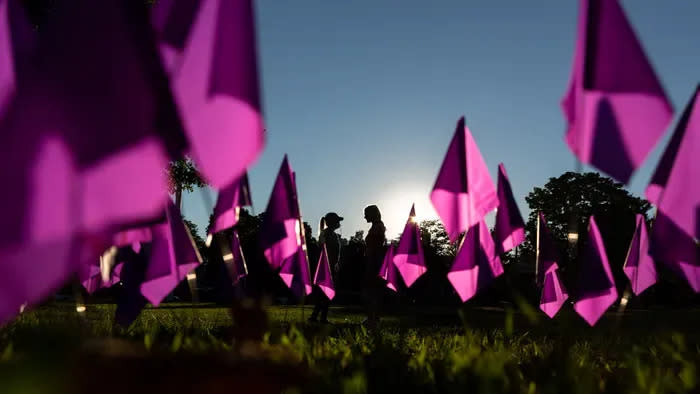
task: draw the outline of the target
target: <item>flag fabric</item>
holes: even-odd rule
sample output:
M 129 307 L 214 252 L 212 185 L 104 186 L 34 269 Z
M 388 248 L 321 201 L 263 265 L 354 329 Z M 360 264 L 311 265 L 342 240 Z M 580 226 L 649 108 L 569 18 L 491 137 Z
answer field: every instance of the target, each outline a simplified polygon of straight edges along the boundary
M 310 294 L 313 289 L 310 277 L 308 255 L 305 246 L 299 246 L 294 254 L 283 261 L 279 274 L 284 283 L 292 292 L 296 297 L 300 299 Z
M 542 212 L 538 213 L 536 254 L 537 282 L 542 288 L 540 303 L 540 309 L 551 318 L 555 316 L 569 297 L 567 292 L 559 276 L 559 271 L 558 262 L 560 258 L 555 246 L 553 238 L 547 226 L 545 218 Z
M 200 264 L 202 260 L 187 227 L 183 221 L 178 209 L 171 200 L 167 205 L 166 212 L 166 220 L 162 223 L 152 227 L 151 257 L 146 270 L 144 279 L 140 287 L 142 295 L 154 306 L 158 306 L 166 296 Z
M 13 171 L 0 171 L 0 181 L 13 186 L 4 196 L 0 211 L 4 224 L 0 236 L 0 322 L 14 315 L 22 304 L 32 304 L 53 293 L 85 262 L 95 261 L 110 244 L 110 236 L 117 227 L 158 215 L 168 197 L 163 169 L 171 159 L 185 148 L 186 142 L 151 35 L 146 5 L 131 2 L 78 0 L 53 6 L 50 20 L 38 31 L 30 28 L 17 1 L 0 0 L 0 33 L 0 49 L 0 155 L 3 165 Z
M 329 259 L 325 245 L 323 245 L 322 250 L 317 267 L 314 277 L 313 284 L 319 287 L 329 300 L 333 299 L 335 295 L 335 288 L 331 273 Z
M 581 262 L 582 266 L 579 277 L 578 298 L 573 307 L 576 311 L 589 325 L 593 326 L 603 314 L 617 299 L 618 295 L 615 283 L 601 236 L 593 216 L 591 216 L 589 224 L 589 238 L 584 251 Z
M 628 183 L 632 174 L 641 164 L 662 135 L 672 119 L 672 107 L 618 0 L 580 0 L 580 5 L 576 48 L 569 87 L 562 101 L 562 107 L 568 126 L 565 141 L 580 161 L 595 167 L 623 183 Z
M 421 276 L 427 271 L 424 256 L 420 233 L 420 228 L 415 219 L 415 205 L 413 205 L 409 216 L 400 239 L 393 258 L 394 263 L 401 275 L 407 287 L 409 287 Z
M 440 217 L 448 235 L 451 241 L 455 242 L 461 233 L 466 231 L 483 219 L 486 214 L 498 206 L 498 200 L 496 190 L 485 162 L 462 116 L 459 121 L 430 196 L 431 201 Z
M 463 302 L 465 302 L 475 296 L 477 292 L 487 287 L 493 280 L 504 272 L 499 256 L 495 252 L 495 245 L 486 224 L 483 220 L 468 230 L 455 258 L 454 262 L 447 277 Z
M 152 23 L 157 36 L 162 58 L 170 75 L 170 85 L 177 102 L 190 143 L 190 153 L 207 180 L 217 189 L 226 187 L 239 178 L 262 151 L 264 144 L 264 135 L 258 75 L 253 0 L 160 0 L 153 6 Z
M 496 216 L 494 232 L 496 249 L 496 253 L 500 255 L 513 249 L 522 243 L 525 239 L 525 224 L 514 198 L 504 165 L 501 163 L 499 167 L 497 197 L 498 195 L 498 208 Z
M 224 255 L 224 261 L 228 269 L 229 274 L 234 284 L 238 283 L 243 277 L 247 276 L 248 271 L 246 262 L 243 253 L 239 236 L 236 230 L 233 229 L 231 245 L 231 255 Z
M 230 184 L 220 190 L 218 195 L 216 204 L 214 208 L 213 215 L 212 225 L 209 231 L 210 235 L 232 227 L 236 225 L 239 219 L 240 211 L 241 207 L 252 205 L 249 185 L 247 173 L 245 173 L 240 177 L 235 180 Z
M 635 295 L 638 295 L 657 281 L 657 274 L 653 259 L 648 253 L 649 247 L 649 241 L 647 233 L 645 217 L 640 214 L 636 214 L 636 228 L 630 245 L 627 254 L 623 269 L 624 272 L 630 281 L 631 287 Z
M 302 244 L 300 214 L 297 200 L 297 196 L 293 174 L 286 155 L 285 155 L 270 196 L 261 227 L 260 235 L 261 239 L 260 243 L 266 258 L 273 269 L 279 269 L 285 260 L 297 253 L 299 248 Z
M 655 202 L 657 206 L 657 213 L 650 235 L 650 255 L 667 265 L 674 271 L 686 279 L 689 284 L 696 292 L 700 292 L 700 246 L 698 242 L 700 238 L 700 186 L 696 180 L 700 178 L 700 167 L 697 162 L 700 152 L 700 91 L 698 87 L 683 115 L 652 180 L 651 193 L 654 193 L 653 185 L 658 186 Z M 649 196 L 650 189 L 646 189 Z
M 386 287 L 397 293 L 399 286 L 399 276 L 398 271 L 394 263 L 394 245 L 389 245 L 382 264 L 380 268 L 379 275 L 386 283 Z

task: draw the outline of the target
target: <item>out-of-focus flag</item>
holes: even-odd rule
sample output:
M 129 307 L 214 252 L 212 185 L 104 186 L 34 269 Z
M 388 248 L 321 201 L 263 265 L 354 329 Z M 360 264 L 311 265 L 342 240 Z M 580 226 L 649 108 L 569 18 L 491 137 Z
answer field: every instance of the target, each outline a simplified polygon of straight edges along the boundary
M 396 267 L 400 273 L 407 287 L 409 287 L 422 275 L 427 271 L 424 256 L 420 233 L 420 228 L 415 218 L 415 207 L 413 204 L 408 218 L 394 255 L 393 260 Z
M 386 254 L 379 272 L 379 276 L 386 281 L 386 286 L 390 289 L 397 293 L 399 284 L 399 276 L 398 271 L 394 263 L 394 246 L 389 244 Z
M 497 194 L 499 203 L 496 216 L 494 232 L 495 240 L 496 253 L 500 255 L 509 251 L 521 244 L 525 239 L 524 222 L 514 198 L 504 165 L 499 163 L 498 186 Z
M 630 245 L 627 254 L 623 269 L 625 274 L 629 278 L 632 290 L 637 296 L 657 281 L 657 274 L 653 259 L 649 254 L 649 241 L 647 233 L 645 218 L 640 214 L 636 214 L 636 228 Z
M 538 216 L 537 227 L 536 255 L 537 277 L 538 284 L 542 286 L 542 290 L 540 302 L 540 309 L 551 318 L 555 316 L 569 297 L 567 292 L 559 276 L 559 269 L 558 264 L 559 258 L 553 238 L 547 226 L 544 215 L 540 212 Z
M 572 151 L 582 162 L 593 166 L 624 183 L 628 182 L 632 174 L 641 164 L 662 135 L 672 118 L 672 107 L 618 0 L 580 0 L 577 40 L 570 84 L 561 104 L 568 126 L 565 140 Z
M 498 206 L 498 200 L 495 186 L 482 156 L 462 116 L 458 123 L 431 194 L 430 198 L 442 222 L 451 241 L 455 242 L 461 233 L 466 231 L 483 219 L 486 214 Z
M 218 195 L 216 204 L 214 208 L 212 224 L 207 239 L 209 242 L 213 234 L 235 226 L 238 223 L 241 207 L 252 205 L 249 185 L 247 173 L 244 173 L 242 176 L 220 190 Z

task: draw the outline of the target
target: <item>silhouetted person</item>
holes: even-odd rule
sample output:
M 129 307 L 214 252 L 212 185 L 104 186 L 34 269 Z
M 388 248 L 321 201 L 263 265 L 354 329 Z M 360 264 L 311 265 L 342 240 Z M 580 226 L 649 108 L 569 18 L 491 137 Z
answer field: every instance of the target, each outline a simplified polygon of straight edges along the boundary
M 366 302 L 368 316 L 365 322 L 370 327 L 375 327 L 379 320 L 379 310 L 380 302 L 383 292 L 383 281 L 379 276 L 379 272 L 384 256 L 386 239 L 385 234 L 386 229 L 381 219 L 381 214 L 376 204 L 365 207 L 364 216 L 367 222 L 372 224 L 365 239 L 365 264 L 364 287 L 363 291 Z
M 344 219 L 333 212 L 329 212 L 320 220 L 319 245 L 322 253 L 324 246 L 327 251 L 330 269 L 334 284 L 338 282 L 335 274 L 338 270 L 341 244 L 339 235 L 334 232 L 340 227 L 340 222 Z M 320 313 L 320 321 L 323 323 L 328 323 L 327 316 L 330 303 L 329 299 L 325 294 L 318 286 L 314 286 L 316 305 L 308 321 L 315 322 Z

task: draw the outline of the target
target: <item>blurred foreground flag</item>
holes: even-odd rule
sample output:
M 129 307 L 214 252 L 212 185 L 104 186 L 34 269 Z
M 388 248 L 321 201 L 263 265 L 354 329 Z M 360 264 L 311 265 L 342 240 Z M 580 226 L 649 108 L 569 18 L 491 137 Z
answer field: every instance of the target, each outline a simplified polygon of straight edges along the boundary
M 244 172 L 242 176 L 236 179 L 231 183 L 220 190 L 218 195 L 216 204 L 213 213 L 213 224 L 209 231 L 209 237 L 213 234 L 235 226 L 239 219 L 241 207 L 252 205 L 250 194 L 250 190 L 247 173 Z
M 570 83 L 562 102 L 562 107 L 568 126 L 566 141 L 573 153 L 584 163 L 591 165 L 624 183 L 628 182 L 632 174 L 642 163 L 664 132 L 672 117 L 672 107 L 618 0 L 580 0 L 577 40 Z
M 29 27 L 17 0 L 0 0 L 0 155 L 4 170 L 0 172 L 0 182 L 12 186 L 3 195 L 0 213 L 4 224 L 0 232 L 0 322 L 12 317 L 23 303 L 33 304 L 57 290 L 84 262 L 95 261 L 110 244 L 111 234 L 123 225 L 158 216 L 168 198 L 166 177 L 162 176 L 168 162 L 184 150 L 186 142 L 152 36 L 146 5 L 140 2 L 79 0 L 56 3 L 46 24 L 38 31 Z
M 462 116 L 459 121 L 430 196 L 432 202 L 445 227 L 447 233 L 451 241 L 455 242 L 461 233 L 466 231 L 483 219 L 486 214 L 498 206 L 498 200 L 495 187 L 483 158 Z
M 696 292 L 700 292 L 700 245 L 697 241 L 700 237 L 700 168 L 698 161 L 700 154 L 700 88 L 699 86 L 684 112 L 647 190 L 647 195 L 657 207 L 657 214 L 652 227 L 650 238 L 650 254 L 656 259 L 664 263 L 687 280 L 689 284 Z
M 583 317 L 589 325 L 593 326 L 610 306 L 617 300 L 618 294 L 607 256 L 601 236 L 593 216 L 590 216 L 588 239 L 581 261 L 582 264 L 577 293 L 578 299 L 575 303 L 574 308 L 579 315 Z
M 153 7 L 152 18 L 163 60 L 170 75 L 170 82 L 190 143 L 190 153 L 207 180 L 217 189 L 225 188 L 240 177 L 261 152 L 264 146 L 264 133 L 259 90 L 253 0 L 159 0 Z
M 239 236 L 236 230 L 233 229 L 231 243 L 231 251 L 230 255 L 227 254 L 223 256 L 223 259 L 233 283 L 234 284 L 238 283 L 240 280 L 248 274 L 247 266 L 243 252 Z
M 495 245 L 485 222 L 482 220 L 468 230 L 455 258 L 454 262 L 447 277 L 463 302 L 469 300 L 479 291 L 490 285 L 493 280 L 504 272 L 500 259 L 495 252 Z
M 525 239 L 525 225 L 523 219 L 513 196 L 512 191 L 504 165 L 501 163 L 499 167 L 497 197 L 498 195 L 498 208 L 495 223 L 494 233 L 496 244 L 496 254 L 500 255 L 509 251 L 521 244 Z
M 323 245 L 322 250 L 314 277 L 313 284 L 319 287 L 329 300 L 333 299 L 335 295 L 335 289 L 331 273 L 328 255 L 325 245 Z
M 399 278 L 398 271 L 393 261 L 394 257 L 394 246 L 390 244 L 387 249 L 382 265 L 380 268 L 379 275 L 382 279 L 386 281 L 386 286 L 395 292 L 398 291 L 399 285 Z
M 426 272 L 426 268 L 420 232 L 420 228 L 416 220 L 415 205 L 413 205 L 408 218 L 394 255 L 393 260 L 396 267 L 400 273 L 407 287 L 409 287 L 421 276 Z
M 657 274 L 653 259 L 649 254 L 649 242 L 644 215 L 636 214 L 636 228 L 630 245 L 627 254 L 623 269 L 624 273 L 629 279 L 633 291 L 637 296 L 657 281 Z
M 542 290 L 540 302 L 540 309 L 551 318 L 555 316 L 569 297 L 567 292 L 559 276 L 559 271 L 558 262 L 560 257 L 556 249 L 553 238 L 548 228 L 544 214 L 539 212 L 537 222 L 536 261 L 537 281 L 538 285 L 542 286 Z

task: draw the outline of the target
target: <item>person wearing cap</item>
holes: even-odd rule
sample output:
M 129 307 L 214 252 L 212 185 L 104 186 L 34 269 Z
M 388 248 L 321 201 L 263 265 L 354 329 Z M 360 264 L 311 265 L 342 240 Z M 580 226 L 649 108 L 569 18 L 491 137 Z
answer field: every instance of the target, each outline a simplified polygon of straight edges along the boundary
M 334 212 L 330 212 L 320 219 L 319 245 L 322 249 L 325 246 L 328 256 L 329 264 L 334 283 L 336 282 L 336 274 L 339 268 L 340 247 L 341 249 L 340 236 L 334 232 L 340 227 L 340 222 L 344 219 Z M 318 286 L 314 286 L 316 302 L 314 309 L 309 319 L 310 322 L 316 322 L 319 315 L 321 323 L 328 323 L 327 317 L 330 301 L 323 291 L 322 292 Z

